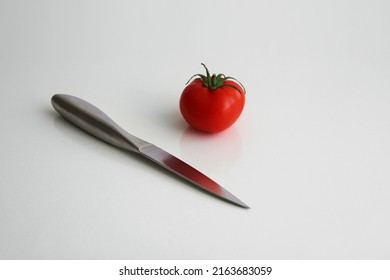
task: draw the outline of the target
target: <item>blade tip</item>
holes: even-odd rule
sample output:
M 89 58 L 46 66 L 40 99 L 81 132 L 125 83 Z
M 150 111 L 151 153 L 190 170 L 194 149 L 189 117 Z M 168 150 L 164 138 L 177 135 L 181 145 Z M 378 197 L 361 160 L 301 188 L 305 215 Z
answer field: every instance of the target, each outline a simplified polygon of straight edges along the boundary
M 239 201 L 234 201 L 234 204 L 242 208 L 246 209 L 250 209 L 251 207 L 244 203 L 245 202 Z
M 244 204 L 240 206 L 242 207 L 242 208 L 250 210 L 248 209 L 251 209 L 251 207 L 245 204 Z

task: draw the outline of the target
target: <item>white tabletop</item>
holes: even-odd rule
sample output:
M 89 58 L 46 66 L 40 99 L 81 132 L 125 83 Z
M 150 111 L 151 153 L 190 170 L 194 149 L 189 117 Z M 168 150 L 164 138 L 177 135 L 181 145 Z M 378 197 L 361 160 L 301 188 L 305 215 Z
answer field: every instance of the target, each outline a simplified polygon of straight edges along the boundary
M 6 1 L 0 1 L 0 123 L 1 127 L 0 170 L 0 259 L 390 259 L 390 20 L 390 1 L 208 1 Z M 250 206 L 248 210 L 231 205 L 204 193 L 140 158 L 120 151 L 84 133 L 61 118 L 51 107 L 50 98 L 54 93 L 66 93 L 78 96 L 96 105 L 129 132 L 159 146 L 204 172 Z M 219 134 L 207 135 L 190 130 L 179 113 L 178 101 L 185 83 L 193 74 L 203 73 L 202 62 L 213 72 L 226 74 L 238 78 L 247 88 L 247 102 L 243 114 L 233 127 Z

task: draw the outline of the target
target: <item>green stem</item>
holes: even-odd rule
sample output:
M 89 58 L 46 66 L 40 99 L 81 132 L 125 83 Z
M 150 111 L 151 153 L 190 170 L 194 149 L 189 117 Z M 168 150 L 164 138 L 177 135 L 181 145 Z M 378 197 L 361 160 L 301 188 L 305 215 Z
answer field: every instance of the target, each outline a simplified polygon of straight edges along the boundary
M 245 88 L 241 82 L 240 82 L 236 79 L 232 77 L 227 77 L 223 74 L 217 74 L 219 75 L 214 74 L 210 76 L 209 70 L 208 69 L 204 63 L 200 64 L 205 68 L 206 72 L 206 76 L 201 74 L 196 74 L 191 77 L 186 84 L 188 84 L 193 78 L 198 77 L 197 79 L 202 81 L 204 85 L 205 86 L 211 90 L 213 90 L 219 88 L 223 86 L 227 86 L 231 87 L 235 89 L 241 93 L 245 94 L 246 92 Z M 245 92 L 241 92 L 241 90 L 235 86 L 231 84 L 225 84 L 223 83 L 227 80 L 231 80 L 235 81 L 241 86 L 244 91 Z

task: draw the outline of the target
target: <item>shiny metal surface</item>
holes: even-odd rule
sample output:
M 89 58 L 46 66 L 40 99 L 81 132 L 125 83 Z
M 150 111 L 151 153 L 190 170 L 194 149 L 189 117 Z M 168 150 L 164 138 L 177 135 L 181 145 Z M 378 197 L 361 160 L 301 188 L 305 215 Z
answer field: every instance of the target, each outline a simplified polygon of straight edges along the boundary
M 138 152 L 139 148 L 148 143 L 128 133 L 120 127 L 102 111 L 91 104 L 77 97 L 64 94 L 57 94 L 52 97 L 51 102 L 55 110 L 66 119 L 85 131 L 106 142 L 116 147 L 135 152 Z
M 140 149 L 140 153 L 146 157 L 157 163 L 167 169 L 182 177 L 195 185 L 209 192 L 218 197 L 226 200 L 240 206 L 246 208 L 250 208 L 240 200 L 217 183 L 202 173 L 186 163 L 172 155 L 154 145 L 150 144 L 145 146 Z
M 185 179 L 195 185 L 218 197 L 234 204 L 246 208 L 250 208 L 240 200 L 204 174 L 177 158 L 152 144 L 134 136 L 125 131 L 119 126 L 103 112 L 91 104 L 77 97 L 64 94 L 57 94 L 52 97 L 51 101 L 54 108 L 59 114 L 80 128 L 100 139 L 112 145 L 125 150 L 138 153 L 155 162 L 161 166 Z

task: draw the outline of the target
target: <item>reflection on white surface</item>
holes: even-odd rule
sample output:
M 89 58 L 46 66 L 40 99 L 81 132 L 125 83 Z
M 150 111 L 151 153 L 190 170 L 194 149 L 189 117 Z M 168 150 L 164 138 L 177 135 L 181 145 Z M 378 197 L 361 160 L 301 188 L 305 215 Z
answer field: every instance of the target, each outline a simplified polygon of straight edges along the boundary
M 185 158 L 191 158 L 192 161 L 196 162 L 198 166 L 207 166 L 211 170 L 222 171 L 226 171 L 239 160 L 242 149 L 242 143 L 239 131 L 233 126 L 222 132 L 214 134 L 205 133 L 197 131 L 193 128 L 189 127 L 184 131 L 180 140 L 180 149 L 181 155 Z

